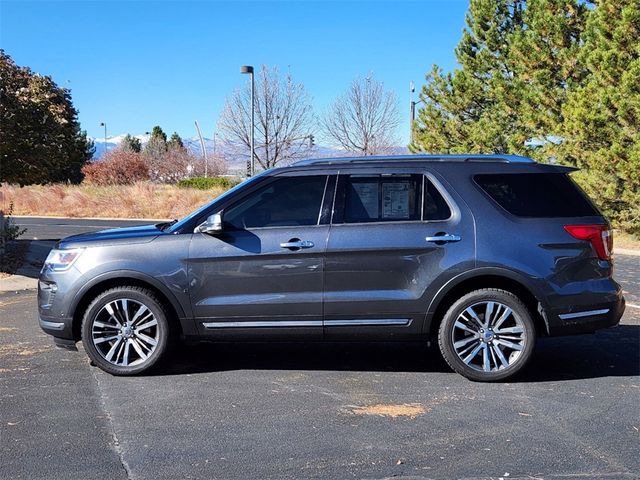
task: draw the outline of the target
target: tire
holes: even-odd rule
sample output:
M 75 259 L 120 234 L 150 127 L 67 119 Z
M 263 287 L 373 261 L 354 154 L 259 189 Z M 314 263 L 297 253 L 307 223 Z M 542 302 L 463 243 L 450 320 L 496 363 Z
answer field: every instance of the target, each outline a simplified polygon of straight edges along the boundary
M 171 334 L 167 310 L 154 293 L 144 288 L 132 286 L 120 286 L 108 290 L 98 295 L 87 308 L 82 321 L 82 339 L 85 350 L 90 358 L 99 368 L 111 374 L 125 376 L 151 372 L 154 368 L 158 367 L 168 354 Z
M 534 349 L 536 336 L 534 322 L 528 309 L 518 297 L 505 290 L 488 288 L 473 291 L 463 296 L 452 304 L 444 316 L 439 329 L 438 340 L 440 350 L 445 360 L 452 369 L 470 380 L 488 382 L 505 380 L 512 377 L 522 370 L 530 360 Z

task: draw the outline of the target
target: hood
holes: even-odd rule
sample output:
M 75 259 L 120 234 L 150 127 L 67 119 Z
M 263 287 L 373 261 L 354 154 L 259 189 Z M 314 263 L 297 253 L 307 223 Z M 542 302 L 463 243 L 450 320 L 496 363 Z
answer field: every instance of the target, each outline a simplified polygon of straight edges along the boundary
M 142 225 L 144 226 L 116 228 L 74 235 L 65 238 L 59 241 L 55 248 L 66 248 L 98 246 L 116 244 L 123 244 L 146 243 L 151 242 L 155 237 L 166 234 L 155 225 Z

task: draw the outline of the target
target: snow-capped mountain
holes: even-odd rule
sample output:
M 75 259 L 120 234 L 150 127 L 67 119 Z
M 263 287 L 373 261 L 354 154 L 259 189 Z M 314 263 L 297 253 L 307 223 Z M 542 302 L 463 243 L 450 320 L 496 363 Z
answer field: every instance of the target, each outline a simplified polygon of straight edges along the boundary
M 219 138 L 217 141 L 217 146 L 213 139 L 207 138 L 203 138 L 207 155 L 212 157 L 217 148 L 218 153 L 224 153 L 230 173 L 243 173 L 246 167 L 246 156 L 234 154 L 233 152 L 239 150 L 232 145 L 223 143 Z M 94 141 L 95 148 L 94 159 L 99 159 L 107 150 L 111 150 L 118 147 L 126 135 L 126 133 L 114 136 L 105 138 L 101 137 L 90 138 Z M 309 153 L 309 157 L 317 158 L 349 156 L 344 150 L 321 145 L 316 145 Z M 190 150 L 197 155 L 201 155 L 201 144 L 198 136 L 189 138 L 183 138 L 183 144 Z M 398 146 L 392 148 L 392 154 L 398 155 L 409 153 L 406 147 Z M 140 140 L 143 147 L 148 141 L 151 135 L 147 134 L 139 134 L 133 136 Z

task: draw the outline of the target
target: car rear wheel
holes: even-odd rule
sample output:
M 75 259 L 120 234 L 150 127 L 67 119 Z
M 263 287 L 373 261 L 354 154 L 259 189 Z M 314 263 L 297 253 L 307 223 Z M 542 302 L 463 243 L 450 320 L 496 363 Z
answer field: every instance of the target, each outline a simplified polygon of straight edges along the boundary
M 535 343 L 535 329 L 533 320 L 528 309 L 518 297 L 508 291 L 496 289 L 482 289 L 468 293 L 453 303 L 445 315 L 440 326 L 438 340 L 443 357 L 453 370 L 474 381 L 499 381 L 512 377 L 524 368 L 532 355 Z
M 132 375 L 150 371 L 160 363 L 167 353 L 170 333 L 167 311 L 152 291 L 139 287 L 123 286 L 110 289 L 97 296 L 86 310 L 82 324 L 82 339 L 85 350 L 93 362 L 104 371 L 116 375 Z

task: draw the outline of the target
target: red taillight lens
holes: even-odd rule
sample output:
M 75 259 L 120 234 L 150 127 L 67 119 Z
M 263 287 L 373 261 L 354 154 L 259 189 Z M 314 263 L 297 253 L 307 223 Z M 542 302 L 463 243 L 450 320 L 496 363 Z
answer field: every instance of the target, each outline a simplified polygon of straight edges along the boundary
M 600 260 L 610 260 L 613 246 L 613 235 L 608 225 L 567 225 L 563 228 L 576 239 L 590 241 Z

